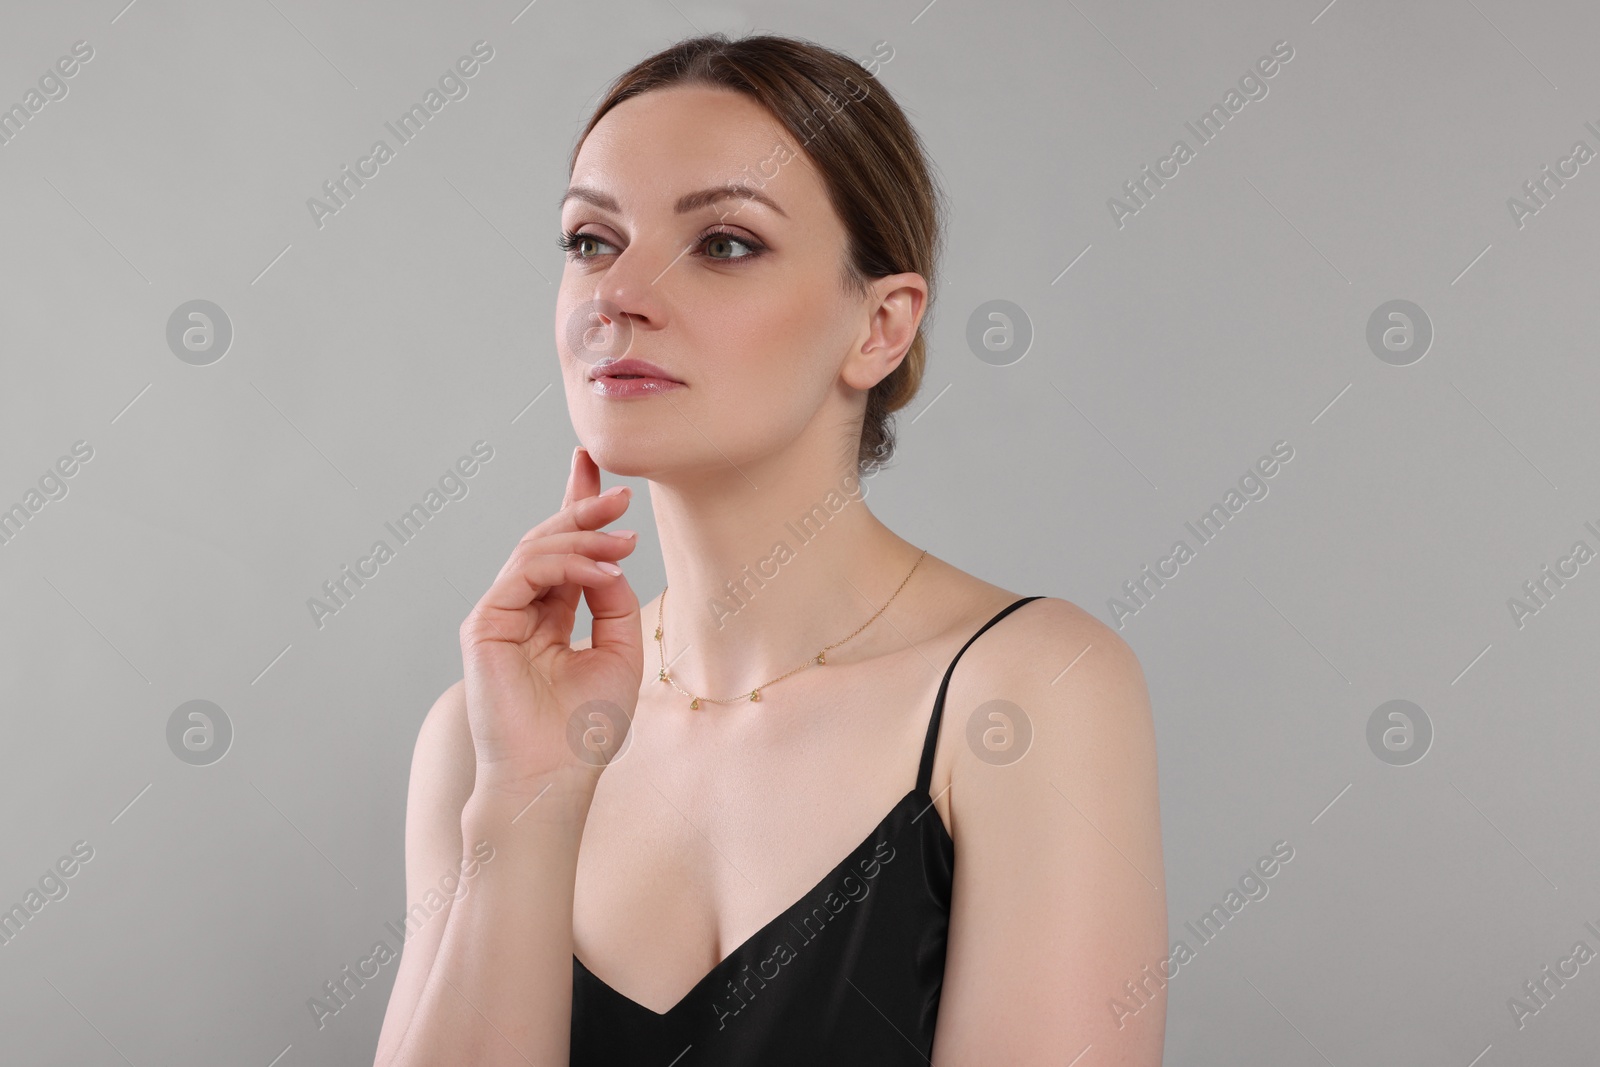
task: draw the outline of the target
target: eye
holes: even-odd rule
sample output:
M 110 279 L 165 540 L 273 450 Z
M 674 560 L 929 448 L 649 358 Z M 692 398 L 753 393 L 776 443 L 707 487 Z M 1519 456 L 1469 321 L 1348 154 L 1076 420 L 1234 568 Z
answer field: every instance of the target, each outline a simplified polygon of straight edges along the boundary
M 557 241 L 558 246 L 568 254 L 568 258 L 578 260 L 593 258 L 577 250 L 581 242 L 592 242 L 603 245 L 607 244 L 594 234 L 573 232 L 564 230 Z
M 726 261 L 752 259 L 766 252 L 765 246 L 754 240 L 728 231 L 718 230 L 703 234 L 698 241 L 700 246 L 720 247 L 734 245 L 743 247 L 746 251 L 741 254 L 709 254 L 704 258 Z M 591 259 L 604 253 L 598 251 L 584 252 L 585 241 L 607 247 L 613 247 L 596 235 L 588 232 L 564 231 L 557 240 L 558 247 L 565 251 L 569 259 L 581 261 Z
M 751 239 L 726 231 L 713 231 L 700 237 L 700 244 L 709 246 L 734 244 L 745 247 L 748 251 L 743 255 L 730 255 L 726 256 L 712 255 L 705 257 L 711 259 L 738 260 L 755 258 L 766 250 L 763 246 Z

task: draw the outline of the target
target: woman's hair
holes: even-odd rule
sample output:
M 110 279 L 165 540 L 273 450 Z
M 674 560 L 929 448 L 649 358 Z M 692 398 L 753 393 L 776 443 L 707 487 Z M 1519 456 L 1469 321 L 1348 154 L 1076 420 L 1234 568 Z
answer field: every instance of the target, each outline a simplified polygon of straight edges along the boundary
M 832 205 L 847 232 L 847 250 L 839 281 L 848 294 L 865 297 L 869 280 L 903 272 L 917 272 L 928 282 L 929 292 L 922 322 L 900 365 L 869 391 L 857 456 L 857 475 L 871 474 L 890 460 L 895 444 L 891 414 L 908 404 L 920 387 L 926 360 L 926 331 L 932 309 L 937 262 L 942 242 L 943 200 L 920 140 L 896 101 L 860 63 L 841 52 L 808 41 L 775 35 L 746 36 L 735 41 L 719 33 L 688 38 L 639 62 L 614 80 L 573 147 L 569 176 L 586 137 L 609 110 L 631 97 L 673 86 L 696 85 L 737 91 L 759 102 L 793 136 L 820 173 Z M 767 161 L 752 161 L 752 171 L 768 180 L 776 174 L 761 172 Z

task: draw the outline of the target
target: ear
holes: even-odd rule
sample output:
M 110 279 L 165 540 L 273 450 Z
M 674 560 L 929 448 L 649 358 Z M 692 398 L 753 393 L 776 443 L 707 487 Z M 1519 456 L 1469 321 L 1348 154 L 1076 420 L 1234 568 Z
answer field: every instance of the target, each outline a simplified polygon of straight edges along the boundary
M 868 294 L 862 306 L 867 318 L 854 346 L 849 353 L 842 371 L 843 380 L 851 387 L 866 391 L 888 376 L 899 365 L 914 340 L 926 307 L 928 286 L 921 274 L 907 272 L 870 280 Z

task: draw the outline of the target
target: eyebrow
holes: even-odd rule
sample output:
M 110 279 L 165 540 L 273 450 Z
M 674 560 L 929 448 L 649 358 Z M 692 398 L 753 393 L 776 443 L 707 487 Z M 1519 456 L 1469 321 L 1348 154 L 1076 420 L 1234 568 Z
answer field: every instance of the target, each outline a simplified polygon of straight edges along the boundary
M 774 200 L 749 186 L 730 183 L 726 185 L 711 187 L 687 194 L 678 199 L 674 206 L 675 214 L 685 214 L 728 198 L 751 200 L 764 204 L 787 219 L 787 214 Z M 568 200 L 576 199 L 584 201 L 606 210 L 621 213 L 621 206 L 615 198 L 601 191 L 585 186 L 573 186 L 566 191 L 556 206 L 560 210 Z

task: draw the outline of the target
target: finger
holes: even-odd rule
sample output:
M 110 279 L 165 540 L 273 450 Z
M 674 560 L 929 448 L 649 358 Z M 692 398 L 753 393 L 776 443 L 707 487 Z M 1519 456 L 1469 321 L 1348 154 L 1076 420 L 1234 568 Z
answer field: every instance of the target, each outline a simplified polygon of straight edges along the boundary
M 579 481 L 578 500 L 596 496 L 601 492 L 601 474 L 600 469 L 587 449 L 580 447 L 580 452 L 577 469 L 577 477 Z
M 553 554 L 518 553 L 514 555 L 515 566 L 507 566 L 491 585 L 462 626 L 462 640 L 523 642 L 531 638 L 540 618 L 526 609 L 552 589 L 565 585 L 581 588 L 612 585 L 624 581 L 621 577 L 606 573 L 596 561 L 576 552 Z
M 515 546 L 501 570 L 501 574 L 514 565 L 517 554 L 529 551 L 530 546 L 536 546 L 551 538 L 577 533 L 598 532 L 599 528 L 619 518 L 627 509 L 631 491 L 624 486 L 623 492 L 580 500 L 570 508 L 551 516 L 526 533 Z
M 579 500 L 569 507 L 550 516 L 523 535 L 514 549 L 545 537 L 578 531 L 594 531 L 620 518 L 631 504 L 631 487 L 620 485 L 599 496 Z
M 495 578 L 495 584 L 502 583 L 524 566 L 526 559 L 534 555 L 573 552 L 591 559 L 616 559 L 637 547 L 637 536 L 627 543 L 592 528 L 611 522 L 627 508 L 625 494 L 589 498 L 541 523 L 515 546 Z M 583 589 L 582 583 L 558 581 L 536 595 L 547 607 L 545 619 L 565 628 L 566 636 L 570 639 Z M 535 594 L 524 592 L 523 606 L 535 598 Z
M 640 603 L 625 574 L 610 582 L 583 585 L 582 594 L 592 616 L 590 648 L 611 651 L 638 670 L 643 670 L 643 652 L 641 644 Z
M 523 550 L 522 546 L 548 532 L 552 528 L 550 520 L 566 513 L 579 499 L 578 456 L 583 450 L 583 445 L 575 445 L 572 450 L 572 457 L 567 464 L 567 483 L 561 494 L 561 506 L 554 515 L 540 523 L 523 535 L 500 571 L 501 575 L 516 565 L 517 553 Z M 550 591 L 546 599 L 559 604 L 569 615 L 576 617 L 578 610 L 578 599 L 584 592 L 576 585 L 561 585 Z
M 625 537 L 616 531 L 600 531 L 578 530 L 532 538 L 518 545 L 518 553 L 530 555 L 562 555 L 570 552 L 598 561 L 616 561 L 632 553 L 638 544 L 638 535 L 630 530 Z M 508 566 L 514 565 L 515 553 L 512 561 L 508 561 Z
M 576 499 L 575 487 L 577 476 L 577 469 L 581 446 L 575 446 L 570 458 L 568 479 L 565 485 L 561 508 L 566 510 Z
M 580 445 L 574 449 L 562 509 L 537 525 L 522 538 L 520 544 L 551 534 L 597 528 L 615 520 L 626 510 L 632 490 L 622 485 L 614 496 L 598 496 L 600 479 L 598 466 L 584 447 Z M 581 590 L 578 586 L 566 585 L 547 592 L 546 599 L 559 601 L 569 613 L 575 615 Z
M 592 619 L 590 648 L 608 649 L 630 659 L 642 655 L 639 645 L 640 607 L 638 597 L 624 575 L 614 582 L 582 585 L 581 592 L 590 609 Z M 631 487 L 617 486 L 608 497 L 594 496 L 592 506 L 572 509 L 573 522 L 581 528 L 595 529 L 613 521 L 625 511 L 631 498 Z M 581 448 L 576 460 L 576 473 L 592 469 L 593 476 L 591 495 L 599 491 L 599 469 L 586 449 Z M 564 599 L 569 592 L 575 595 L 579 591 L 577 587 L 564 587 L 556 592 Z M 608 558 L 620 559 L 637 544 L 635 536 L 626 550 Z M 575 613 L 576 595 L 570 605 Z M 622 502 L 618 508 L 613 500 Z
M 600 487 L 599 469 L 586 450 L 580 445 L 574 451 L 568 481 L 561 508 L 566 509 L 578 501 L 599 495 Z

